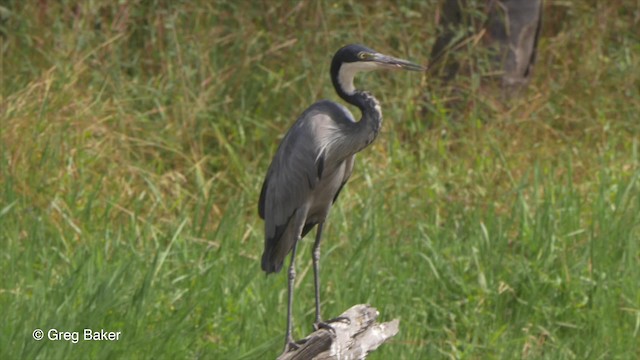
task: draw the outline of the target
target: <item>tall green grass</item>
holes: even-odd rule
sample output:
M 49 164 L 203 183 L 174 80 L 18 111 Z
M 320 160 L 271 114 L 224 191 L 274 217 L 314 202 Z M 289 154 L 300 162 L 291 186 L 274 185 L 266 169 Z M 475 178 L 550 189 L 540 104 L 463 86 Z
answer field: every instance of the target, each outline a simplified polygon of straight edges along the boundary
M 1 84 L 0 235 L 0 358 L 182 358 L 259 359 L 275 357 L 281 350 L 285 325 L 286 275 L 265 277 L 258 266 L 264 236 L 256 207 L 261 181 L 279 140 L 302 110 L 319 98 L 336 99 L 327 74 L 331 55 L 346 42 L 361 42 L 383 52 L 425 63 L 435 36 L 436 2 L 334 3 L 330 2 L 256 3 L 251 8 L 240 2 L 69 2 L 7 2 L 0 13 Z M 327 224 L 321 267 L 323 314 L 332 318 L 356 303 L 372 303 L 384 319 L 401 318 L 399 335 L 371 355 L 371 359 L 464 358 L 630 359 L 640 357 L 640 157 L 639 153 L 640 65 L 637 10 L 634 1 L 621 0 L 589 6 L 567 2 L 549 2 L 534 78 L 526 93 L 506 107 L 501 100 L 477 89 L 478 73 L 459 79 L 468 97 L 461 121 L 452 121 L 440 88 L 430 88 L 428 104 L 423 94 L 430 79 L 403 73 L 370 73 L 357 81 L 380 98 L 385 118 L 380 138 L 358 156 L 353 177 L 334 208 Z M 299 252 L 294 313 L 296 337 L 309 333 L 313 319 L 313 290 L 309 240 L 304 240 Z M 84 328 L 122 332 L 120 341 L 34 341 L 32 333 L 35 328 L 82 332 Z

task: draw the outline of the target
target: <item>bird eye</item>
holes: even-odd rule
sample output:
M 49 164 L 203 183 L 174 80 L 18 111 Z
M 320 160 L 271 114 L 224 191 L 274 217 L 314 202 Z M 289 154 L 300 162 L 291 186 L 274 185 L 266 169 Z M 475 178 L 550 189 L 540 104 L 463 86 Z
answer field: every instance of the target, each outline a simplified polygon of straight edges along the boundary
M 358 58 L 363 59 L 365 59 L 367 56 L 368 55 L 364 52 L 360 52 L 358 55 Z

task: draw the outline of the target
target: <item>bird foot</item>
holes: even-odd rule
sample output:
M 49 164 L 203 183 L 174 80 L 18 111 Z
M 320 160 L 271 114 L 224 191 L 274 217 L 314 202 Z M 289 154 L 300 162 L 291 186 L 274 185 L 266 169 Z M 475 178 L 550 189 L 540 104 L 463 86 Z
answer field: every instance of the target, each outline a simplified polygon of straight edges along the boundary
M 346 317 L 338 317 L 325 321 L 317 321 L 317 322 L 313 324 L 314 331 L 318 331 L 320 329 L 325 329 L 327 330 L 335 333 L 335 329 L 329 324 L 336 322 L 345 322 L 350 323 L 350 319 Z
M 289 352 L 294 351 L 300 348 L 300 347 L 297 343 L 292 340 L 294 339 L 289 339 L 291 340 L 288 340 L 282 353 L 279 357 Z

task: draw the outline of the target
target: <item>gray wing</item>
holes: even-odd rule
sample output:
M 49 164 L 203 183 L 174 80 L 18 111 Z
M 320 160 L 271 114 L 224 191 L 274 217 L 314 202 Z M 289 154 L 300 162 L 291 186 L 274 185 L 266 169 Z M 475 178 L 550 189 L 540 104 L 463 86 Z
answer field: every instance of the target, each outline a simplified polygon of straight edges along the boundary
M 259 205 L 259 216 L 265 220 L 265 248 L 262 259 L 262 267 L 267 273 L 279 271 L 286 256 L 292 248 L 297 236 L 306 234 L 315 224 L 306 224 L 305 220 L 312 191 L 322 176 L 325 165 L 325 159 L 330 147 L 331 140 L 340 136 L 340 127 L 332 118 L 334 114 L 323 111 L 317 107 L 312 107 L 299 118 L 283 139 L 270 166 L 261 191 Z
M 332 201 L 334 204 L 344 186 L 352 174 L 355 156 L 354 154 L 353 156 L 349 157 L 345 160 L 346 164 L 346 169 L 340 186 L 334 196 Z

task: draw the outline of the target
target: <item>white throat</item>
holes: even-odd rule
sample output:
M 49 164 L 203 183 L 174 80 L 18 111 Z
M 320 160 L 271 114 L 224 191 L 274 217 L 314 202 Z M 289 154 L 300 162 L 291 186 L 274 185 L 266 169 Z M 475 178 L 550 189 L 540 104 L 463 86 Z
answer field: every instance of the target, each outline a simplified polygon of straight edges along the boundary
M 352 63 L 343 63 L 340 67 L 338 74 L 338 82 L 343 90 L 348 95 L 352 95 L 355 91 L 355 87 L 353 82 L 355 75 L 359 72 L 364 72 L 374 70 L 379 66 L 374 62 L 354 62 Z

